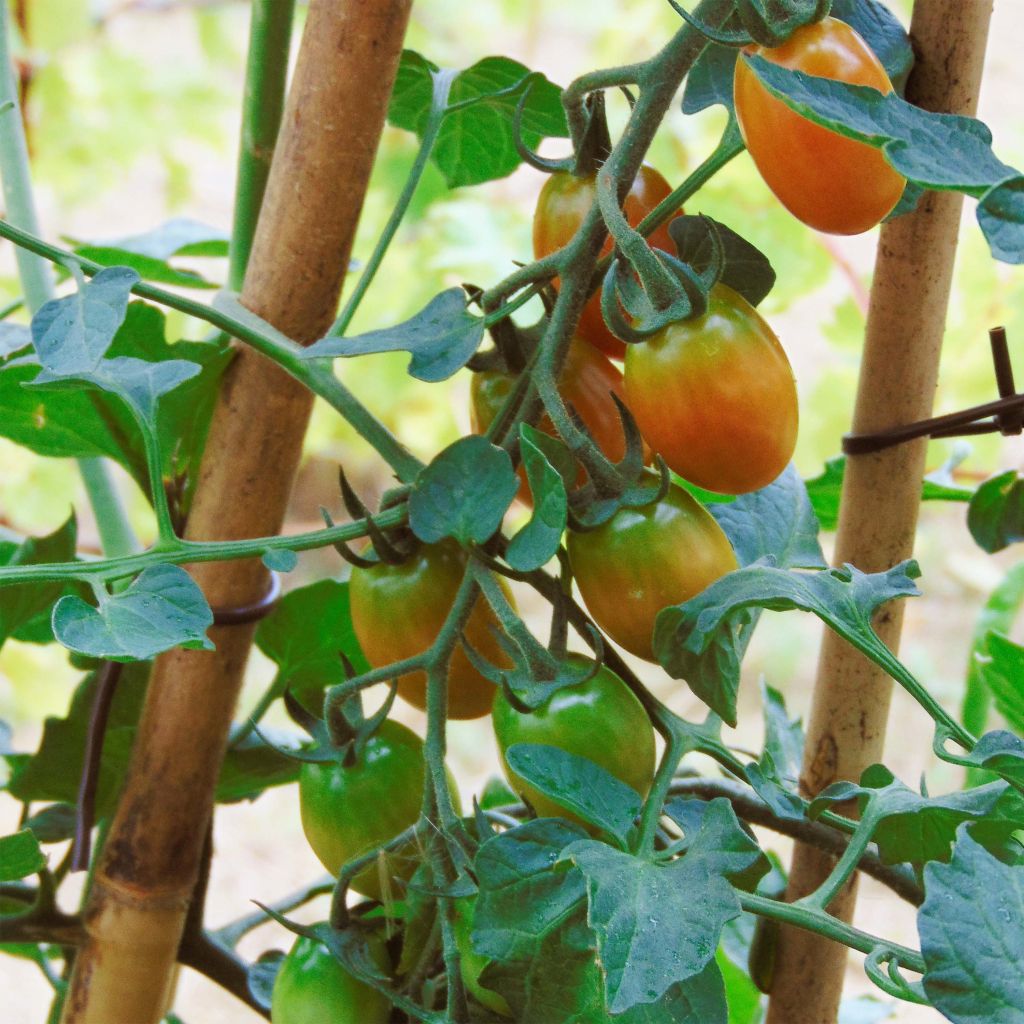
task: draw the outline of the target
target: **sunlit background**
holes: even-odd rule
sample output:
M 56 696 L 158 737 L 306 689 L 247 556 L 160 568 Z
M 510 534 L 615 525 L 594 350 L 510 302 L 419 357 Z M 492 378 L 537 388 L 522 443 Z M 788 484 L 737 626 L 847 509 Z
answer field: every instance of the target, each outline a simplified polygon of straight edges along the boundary
M 33 66 L 27 110 L 42 229 L 51 238 L 102 239 L 135 234 L 182 215 L 229 230 L 248 14 L 247 3 L 210 0 L 20 0 L 28 18 L 19 53 Z M 830 239 L 805 229 L 776 204 L 744 154 L 688 205 L 688 213 L 707 212 L 746 235 L 771 258 L 779 283 L 762 307 L 789 353 L 799 382 L 802 424 L 796 462 L 805 478 L 818 475 L 849 425 L 876 236 Z M 469 4 L 455 0 L 417 0 L 407 43 L 438 64 L 462 68 L 491 53 L 512 56 L 563 85 L 583 70 L 645 58 L 675 30 L 679 20 L 662 0 L 498 0 Z M 530 220 L 542 175 L 528 168 L 488 185 L 447 191 L 438 171 L 431 170 L 352 330 L 387 326 L 407 317 L 442 288 L 468 281 L 488 286 L 530 255 Z M 988 557 L 969 540 L 963 504 L 930 503 L 923 508 L 918 548 L 924 596 L 909 603 L 902 656 L 951 709 L 959 705 L 971 632 L 978 609 L 1013 557 Z M 294 786 L 219 811 L 208 919 L 214 926 L 298 888 L 322 873 L 301 834 Z M 985 332 L 1004 323 L 1024 378 L 1024 272 L 992 262 L 967 201 L 936 411 L 946 412 L 996 397 Z M 369 357 L 338 366 L 346 383 L 423 458 L 468 430 L 468 373 L 434 386 L 405 375 L 406 355 Z M 0 527 L 34 535 L 51 531 L 76 507 L 85 549 L 97 548 L 96 533 L 73 462 L 39 458 L 0 438 Z M 762 732 L 756 682 L 761 676 L 784 693 L 792 711 L 806 713 L 820 632 L 816 619 L 766 615 L 746 661 L 740 728 L 728 738 L 740 747 L 759 747 Z M 386 467 L 329 408 L 317 406 L 287 524 L 290 532 L 319 526 L 318 505 L 337 508 L 336 472 L 339 461 L 367 498 L 389 486 Z M 8 642 L 0 655 L 0 717 L 13 725 L 17 750 L 33 750 L 44 715 L 63 715 L 79 675 L 58 649 Z M 993 129 L 997 152 L 1008 164 L 1023 165 L 1024 3 L 997 1 L 979 115 Z M 894 703 L 887 762 L 911 786 L 926 772 L 932 793 L 959 786 L 956 770 L 930 757 L 930 721 L 898 692 Z M 675 185 L 711 150 L 725 119 L 719 108 L 685 119 L 676 106 L 659 133 L 648 159 Z M 414 156 L 415 140 L 403 131 L 387 128 L 353 255 L 366 259 Z M 932 444 L 930 470 L 958 455 L 957 478 L 970 483 L 1022 463 L 1022 442 L 991 437 Z M 11 1024 L 41 1024 L 46 1020 L 50 986 L 32 963 L 0 958 L 0 1005 Z M 497 768 L 489 721 L 452 724 L 450 761 L 467 800 Z M 254 1014 L 203 979 L 184 971 L 175 1012 L 189 1024 L 232 1024 L 255 1020 Z M 914 945 L 913 914 L 874 884 L 863 885 L 857 924 Z M 695 698 L 652 666 L 635 663 L 654 691 L 684 713 L 704 714 Z M 288 586 L 346 570 L 331 551 L 303 556 Z M 143 497 L 124 474 L 119 475 L 135 527 L 149 538 L 154 526 Z M 242 943 L 246 956 L 288 943 L 280 928 L 258 929 Z M 249 707 L 273 672 L 259 654 L 253 658 L 243 704 Z M 0 251 L 0 303 L 20 293 L 7 243 Z M 937 1012 L 901 1004 L 890 1019 L 903 1022 L 939 1021 Z M 177 337 L 202 335 L 203 326 L 170 311 L 167 326 Z M 850 963 L 850 994 L 870 992 L 856 956 Z M 9 832 L 16 822 L 15 802 L 0 796 L 0 828 Z M 521 595 L 525 610 L 541 628 L 544 609 Z M 860 1021 L 880 1020 L 882 1010 L 862 1004 Z M 422 716 L 404 707 L 397 714 L 416 729 Z M 206 262 L 204 273 L 222 280 L 224 267 Z M 612 100 L 613 130 L 626 111 Z M 323 904 L 304 909 L 307 917 L 324 916 Z M 894 5 L 907 21 L 910 0 Z

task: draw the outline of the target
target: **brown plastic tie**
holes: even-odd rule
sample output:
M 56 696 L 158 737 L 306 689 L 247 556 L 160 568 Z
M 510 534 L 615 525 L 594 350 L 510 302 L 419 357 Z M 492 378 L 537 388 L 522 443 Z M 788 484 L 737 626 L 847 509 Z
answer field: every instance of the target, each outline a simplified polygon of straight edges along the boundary
M 939 438 L 975 435 L 998 432 L 1008 437 L 1024 433 L 1024 393 L 1016 392 L 1005 327 L 994 327 L 989 333 L 999 399 L 960 411 L 870 433 L 845 435 L 842 440 L 842 451 L 847 455 L 860 455 L 874 453 L 905 442 L 923 437 Z

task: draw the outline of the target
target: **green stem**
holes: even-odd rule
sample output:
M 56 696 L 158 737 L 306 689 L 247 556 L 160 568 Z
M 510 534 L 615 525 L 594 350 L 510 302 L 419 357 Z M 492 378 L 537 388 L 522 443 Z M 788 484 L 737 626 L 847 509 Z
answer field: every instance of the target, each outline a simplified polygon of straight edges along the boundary
M 879 819 L 878 813 L 873 811 L 870 805 L 849 841 L 843 854 L 827 878 L 813 893 L 797 901 L 799 905 L 826 911 L 829 906 L 858 867 L 860 861 L 867 850 Z
M 815 933 L 869 955 L 879 948 L 891 951 L 891 958 L 907 969 L 922 974 L 926 968 L 924 960 L 919 952 L 896 943 L 881 939 L 844 923 L 819 909 L 809 908 L 802 904 L 790 904 L 754 894 L 737 892 L 742 910 Z
M 295 0 L 253 0 L 242 113 L 241 137 L 238 161 L 228 277 L 229 288 L 236 292 L 241 290 L 283 112 Z
M 103 552 L 113 559 L 136 553 L 140 548 L 139 542 L 126 520 L 109 464 L 102 458 L 82 458 L 78 463 L 90 504 L 95 516 Z
M 140 280 L 131 288 L 134 294 L 204 321 L 247 344 L 279 365 L 288 373 L 322 397 L 346 419 L 389 464 L 403 482 L 411 481 L 422 467 L 422 463 L 403 447 L 391 433 L 327 370 L 318 365 L 321 361 L 305 358 L 302 347 L 278 332 L 243 307 L 227 293 L 220 300 L 231 309 L 230 313 Z M 104 269 L 102 265 L 44 241 L 32 233 L 24 231 L 0 219 L 0 236 L 55 263 L 77 265 L 89 277 Z
M 132 555 L 88 561 L 61 562 L 32 565 L 0 567 L 0 587 L 19 583 L 57 581 L 67 579 L 102 582 L 133 576 L 149 566 L 165 563 L 174 564 L 233 560 L 260 556 L 266 550 L 306 551 L 328 546 L 340 541 L 353 541 L 367 535 L 367 523 L 364 519 L 335 527 L 288 536 L 276 536 L 219 542 L 204 542 L 176 539 L 165 548 L 149 550 Z M 375 523 L 384 528 L 402 525 L 408 510 L 403 506 L 386 510 L 373 517 Z
M 5 208 L 10 221 L 37 236 L 40 232 L 32 188 L 29 158 L 22 117 L 11 59 L 8 30 L 9 7 L 5 4 L 0 12 L 0 177 Z M 113 557 L 137 550 L 138 545 L 127 519 L 115 482 L 99 458 L 78 459 L 78 464 L 98 527 L 105 552 Z M 37 254 L 18 246 L 15 255 L 26 306 L 32 314 L 55 296 L 55 282 L 49 263 Z M 5 317 L 18 306 L 9 307 L 4 312 Z
M 399 198 L 354 290 L 336 321 L 329 331 L 327 336 L 344 336 L 362 300 L 370 286 L 406 213 L 421 179 L 447 111 L 447 101 L 451 86 L 457 74 L 454 70 L 443 69 L 433 74 L 431 107 L 424 130 L 420 147 Z
M 680 761 L 686 750 L 685 740 L 679 729 L 675 728 L 667 716 L 659 714 L 656 719 L 666 741 L 666 746 L 649 793 L 644 803 L 641 816 L 640 830 L 636 848 L 638 855 L 646 857 L 653 856 L 658 824 L 667 795 Z

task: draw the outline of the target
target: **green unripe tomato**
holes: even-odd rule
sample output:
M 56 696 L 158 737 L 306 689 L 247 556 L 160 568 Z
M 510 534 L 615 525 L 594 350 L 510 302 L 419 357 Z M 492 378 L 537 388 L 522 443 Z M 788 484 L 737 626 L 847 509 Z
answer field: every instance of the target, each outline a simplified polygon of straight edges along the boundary
M 556 691 L 546 703 L 529 715 L 516 711 L 499 689 L 493 707 L 493 723 L 506 775 L 514 790 L 526 797 L 540 816 L 566 817 L 576 821 L 580 820 L 560 804 L 536 790 L 510 769 L 505 759 L 507 749 L 518 742 L 555 746 L 571 754 L 589 759 L 644 796 L 652 784 L 655 768 L 655 743 L 653 727 L 639 700 L 620 678 L 608 668 L 602 666 L 588 681 Z M 570 655 L 570 662 L 581 665 L 586 661 L 578 655 Z
M 372 848 L 386 842 L 417 822 L 420 813 L 425 774 L 422 740 L 403 725 L 388 719 L 376 730 L 353 765 L 336 762 L 303 764 L 299 781 L 300 808 L 303 829 L 313 851 L 331 874 L 337 875 L 342 866 Z M 401 896 L 399 889 L 390 889 L 390 879 L 408 880 L 417 865 L 414 845 L 385 855 L 387 860 L 370 865 L 354 878 L 350 887 L 357 893 L 379 900 Z
M 385 996 L 352 976 L 321 943 L 306 937 L 299 937 L 283 963 L 274 984 L 271 1006 L 271 1024 L 387 1024 L 390 1017 L 390 1002 Z M 387 967 L 387 955 L 383 940 L 375 936 L 370 943 L 371 956 L 383 970 Z

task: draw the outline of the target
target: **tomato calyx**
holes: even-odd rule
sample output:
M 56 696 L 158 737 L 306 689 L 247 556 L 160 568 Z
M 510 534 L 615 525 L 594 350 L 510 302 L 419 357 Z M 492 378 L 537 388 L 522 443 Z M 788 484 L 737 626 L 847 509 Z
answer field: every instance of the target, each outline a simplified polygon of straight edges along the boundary
M 726 255 L 718 225 L 712 218 L 700 216 L 710 253 L 699 270 L 677 254 L 651 249 L 636 232 L 632 231 L 643 244 L 622 244 L 622 256 L 615 255 L 605 274 L 601 294 L 601 311 L 607 325 L 618 338 L 628 344 L 643 343 L 670 324 L 704 315 L 707 309 L 709 293 L 725 271 Z
M 568 522 L 569 528 L 576 532 L 588 532 L 606 524 L 621 508 L 640 508 L 662 500 L 671 486 L 671 472 L 661 457 L 656 454 L 654 470 L 648 469 L 641 464 L 638 471 L 632 479 L 624 479 L 620 490 L 600 489 L 592 480 L 570 495 Z M 630 415 L 631 430 L 640 436 L 634 420 Z
M 597 91 L 586 95 L 583 106 L 586 117 L 586 125 L 578 147 L 572 172 L 575 176 L 585 178 L 593 177 L 605 163 L 612 150 L 611 138 L 606 113 L 604 91 Z
M 741 48 L 754 44 L 776 46 L 784 42 L 798 29 L 808 24 L 821 20 L 829 14 L 833 0 L 776 0 L 768 14 L 760 0 L 739 0 L 734 13 L 722 27 L 711 26 L 694 16 L 674 0 L 667 0 L 684 21 L 712 42 L 731 48 Z

